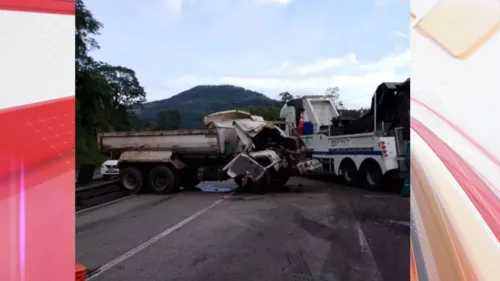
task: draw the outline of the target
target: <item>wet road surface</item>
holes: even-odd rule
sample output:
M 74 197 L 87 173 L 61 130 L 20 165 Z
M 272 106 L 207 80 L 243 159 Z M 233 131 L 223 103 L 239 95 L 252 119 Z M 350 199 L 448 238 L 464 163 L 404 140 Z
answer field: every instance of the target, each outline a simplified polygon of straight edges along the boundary
M 76 227 L 77 261 L 88 267 L 90 272 L 90 280 L 110 281 L 137 280 L 205 280 L 209 281 L 232 280 L 324 280 L 333 281 L 408 280 L 409 273 L 409 200 L 394 194 L 382 194 L 310 179 L 292 178 L 289 183 L 290 192 L 261 195 L 184 192 L 168 196 L 148 195 L 135 196 L 106 206 L 77 214 Z

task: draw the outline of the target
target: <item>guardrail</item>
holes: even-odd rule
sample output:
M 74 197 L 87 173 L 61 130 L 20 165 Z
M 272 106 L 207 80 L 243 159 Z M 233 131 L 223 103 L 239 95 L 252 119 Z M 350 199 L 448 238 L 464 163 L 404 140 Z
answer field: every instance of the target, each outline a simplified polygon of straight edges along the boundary
M 113 193 L 123 192 L 121 188 L 118 185 L 118 180 L 108 180 L 104 181 L 96 181 L 95 183 L 89 184 L 76 188 L 75 195 L 75 204 L 77 208 L 81 208 L 83 204 L 82 203 L 83 200 L 87 200 L 98 197 L 107 195 Z

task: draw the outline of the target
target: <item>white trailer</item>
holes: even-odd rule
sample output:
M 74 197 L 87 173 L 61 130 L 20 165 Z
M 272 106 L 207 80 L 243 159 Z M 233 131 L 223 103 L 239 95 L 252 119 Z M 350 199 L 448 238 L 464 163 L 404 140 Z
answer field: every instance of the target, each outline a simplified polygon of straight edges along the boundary
M 354 121 L 350 124 L 343 124 L 334 102 L 331 98 L 318 96 L 307 96 L 297 100 L 293 100 L 284 105 L 281 111 L 281 120 L 296 128 L 302 112 L 304 122 L 312 123 L 312 134 L 301 135 L 310 156 L 321 163 L 321 173 L 339 176 L 347 185 L 359 185 L 366 188 L 373 189 L 380 188 L 384 180 L 398 176 L 403 168 L 406 145 L 409 140 L 409 91 L 409 80 L 403 83 L 382 83 L 373 96 L 372 108 L 364 117 Z M 396 116 L 399 120 L 390 120 Z

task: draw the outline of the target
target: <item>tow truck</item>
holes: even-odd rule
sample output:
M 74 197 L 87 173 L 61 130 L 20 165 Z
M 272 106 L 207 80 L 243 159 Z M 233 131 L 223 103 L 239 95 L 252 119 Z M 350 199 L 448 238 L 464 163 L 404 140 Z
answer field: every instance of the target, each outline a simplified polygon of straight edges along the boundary
M 379 85 L 373 95 L 370 110 L 360 118 L 355 120 L 341 116 L 332 97 L 324 96 L 305 96 L 301 98 L 291 100 L 284 104 L 280 112 L 280 120 L 289 127 L 302 130 L 301 137 L 307 148 L 307 153 L 310 158 L 320 163 L 319 169 L 314 169 L 317 173 L 337 176 L 346 184 L 352 186 L 359 186 L 370 189 L 378 189 L 384 187 L 386 182 L 399 178 L 404 168 L 404 157 L 410 136 L 410 78 L 400 83 L 385 82 Z M 307 166 L 307 161 L 301 164 Z

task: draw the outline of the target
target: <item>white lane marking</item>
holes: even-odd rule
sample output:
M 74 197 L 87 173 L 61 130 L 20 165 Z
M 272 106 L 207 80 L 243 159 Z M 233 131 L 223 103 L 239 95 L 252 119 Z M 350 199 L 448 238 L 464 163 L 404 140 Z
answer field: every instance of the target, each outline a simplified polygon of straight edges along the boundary
M 365 263 L 366 267 L 373 273 L 374 280 L 382 280 L 381 274 L 372 252 L 367 241 L 363 231 L 360 224 L 358 223 L 357 225 L 359 242 L 361 250 L 364 255 Z
M 130 195 L 125 197 L 124 197 L 111 201 L 98 205 L 92 207 L 77 211 L 76 214 L 78 214 L 89 211 L 102 207 L 118 202 L 135 196 L 136 195 Z
M 171 233 L 185 225 L 196 218 L 203 214 L 223 201 L 225 199 L 220 199 L 207 207 L 197 212 L 180 222 L 154 237 L 140 245 L 117 258 L 107 263 L 100 267 L 90 275 L 87 279 L 88 281 L 93 279 L 117 265 L 157 242 Z

